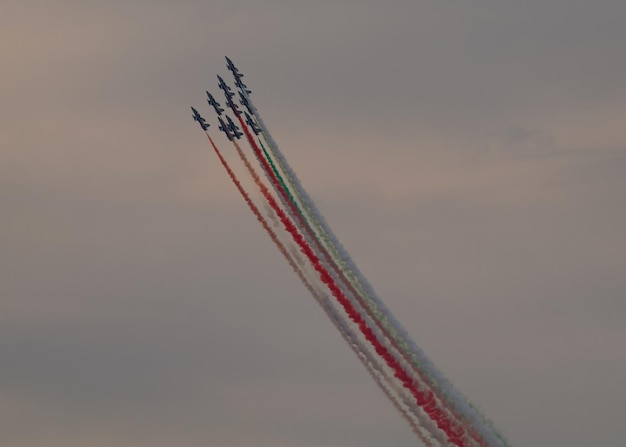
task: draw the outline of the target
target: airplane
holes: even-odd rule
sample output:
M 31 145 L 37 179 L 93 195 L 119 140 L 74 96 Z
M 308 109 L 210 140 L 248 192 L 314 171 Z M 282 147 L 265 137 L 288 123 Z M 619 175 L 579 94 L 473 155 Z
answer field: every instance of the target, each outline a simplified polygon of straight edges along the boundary
M 229 141 L 233 141 L 233 137 L 230 132 L 229 128 L 224 122 L 221 117 L 222 116 L 218 116 L 218 119 L 220 124 L 218 128 L 220 131 L 224 132 L 229 140 Z
M 239 93 L 240 101 L 241 105 L 245 106 L 249 112 L 250 114 L 254 114 L 254 113 L 246 96 L 240 91 Z
M 233 113 L 237 116 L 238 116 L 242 113 L 241 112 L 238 107 L 232 100 L 233 99 L 229 97 L 226 101 L 226 106 L 232 109 Z
M 239 79 L 244 76 L 243 74 L 239 73 L 239 71 L 237 68 L 230 59 L 226 55 L 225 57 L 227 61 L 227 67 L 229 71 L 231 71 L 236 79 Z
M 228 122 L 228 129 L 231 133 L 234 138 L 240 139 L 243 135 L 243 134 L 239 129 L 238 127 L 232 120 L 229 116 L 225 116 Z
M 240 78 L 235 78 L 235 84 L 241 91 L 245 91 L 246 95 L 247 94 L 253 93 L 247 87 L 241 80 Z
M 241 112 L 239 110 L 236 104 L 231 100 L 234 94 L 231 89 L 218 74 L 219 84 L 219 88 L 223 90 L 226 98 L 226 106 L 232 109 L 235 115 L 239 116 Z
M 193 114 L 193 119 L 198 122 L 204 131 L 207 131 L 210 126 L 210 124 L 205 122 L 205 120 L 194 107 L 191 107 Z
M 219 88 L 223 90 L 225 95 L 227 99 L 234 97 L 234 93 L 232 93 L 231 89 L 219 75 L 217 75 L 217 77 L 219 81 Z
M 220 105 L 208 91 L 206 91 L 206 92 L 208 98 L 207 100 L 210 105 L 213 106 L 217 114 L 220 115 L 224 112 L 224 109 L 220 107 Z
M 231 71 L 235 79 L 235 84 L 236 86 L 247 94 L 252 93 L 247 87 L 241 80 L 241 79 L 244 75 L 240 73 L 236 66 L 233 63 L 230 59 L 226 56 L 228 70 Z
M 259 135 L 261 133 L 261 129 L 247 112 L 244 112 L 246 117 L 246 118 L 245 122 L 248 124 L 255 135 Z

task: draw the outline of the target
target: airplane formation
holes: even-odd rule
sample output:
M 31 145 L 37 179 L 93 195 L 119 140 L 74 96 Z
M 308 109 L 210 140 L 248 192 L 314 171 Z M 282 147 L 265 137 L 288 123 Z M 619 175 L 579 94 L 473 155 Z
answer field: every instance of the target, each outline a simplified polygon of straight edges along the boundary
M 462 396 L 416 345 L 386 307 L 337 239 L 274 141 L 248 96 L 251 92 L 241 80 L 243 75 L 227 56 L 227 68 L 233 75 L 237 93 L 218 75 L 218 84 L 225 97 L 224 107 L 207 91 L 207 101 L 217 114 L 218 128 L 231 142 L 262 198 L 252 199 L 208 132 L 210 125 L 193 106 L 192 117 L 205 132 L 216 155 L 253 213 L 308 290 L 318 302 L 396 409 L 407 421 L 425 447 L 510 447 L 509 443 L 475 407 Z M 254 167 L 238 141 L 245 133 L 247 146 L 253 151 L 260 166 Z M 266 179 L 262 179 L 257 171 L 259 167 L 263 169 Z M 265 207 L 260 208 L 254 203 L 263 200 Z
M 218 75 L 218 87 L 223 91 L 225 98 L 225 106 L 230 109 L 235 116 L 239 117 L 242 113 L 240 105 L 246 109 L 243 112 L 245 116 L 245 123 L 249 126 L 251 131 L 257 136 L 262 131 L 252 116 L 254 113 L 246 96 L 252 92 L 240 79 L 244 76 L 228 57 L 226 57 L 228 70 L 231 71 L 235 80 L 235 85 L 238 89 L 239 105 L 233 101 L 235 94 L 230 86 L 226 83 L 222 77 Z M 223 132 L 230 141 L 241 138 L 243 134 L 239 128 L 221 105 L 209 91 L 206 91 L 207 99 L 208 104 L 212 106 L 216 112 L 219 123 L 218 129 Z M 195 108 L 191 107 L 193 113 L 192 118 L 198 122 L 203 130 L 207 131 L 210 126 Z

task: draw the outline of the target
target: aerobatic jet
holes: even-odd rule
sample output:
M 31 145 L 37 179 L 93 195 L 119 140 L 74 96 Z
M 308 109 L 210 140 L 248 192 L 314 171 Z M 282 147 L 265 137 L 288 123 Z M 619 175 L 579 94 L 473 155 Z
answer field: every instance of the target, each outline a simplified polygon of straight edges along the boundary
M 241 112 L 238 107 L 237 104 L 232 101 L 232 97 L 228 97 L 225 103 L 227 107 L 231 108 L 233 112 L 236 116 L 238 116 L 242 113 Z
M 219 116 L 218 119 L 220 124 L 218 128 L 221 131 L 225 133 L 230 142 L 236 139 L 240 139 L 243 134 L 236 125 L 231 119 L 228 115 L 225 115 L 227 122 L 226 124 L 223 119 Z
M 220 124 L 218 128 L 220 131 L 224 132 L 229 140 L 230 141 L 234 140 L 233 139 L 233 136 L 232 136 L 228 127 L 229 126 L 225 124 L 221 117 L 218 117 L 219 122 Z
M 244 75 L 240 72 L 230 59 L 226 56 L 228 70 L 231 71 L 234 77 L 236 86 L 247 94 L 252 92 L 247 87 L 242 81 L 241 79 Z
M 228 129 L 231 134 L 234 138 L 239 139 L 243 136 L 243 134 L 239 129 L 238 127 L 227 114 L 226 117 L 228 124 Z
M 208 130 L 210 126 L 210 124 L 205 121 L 205 120 L 194 107 L 191 107 L 193 114 L 193 119 L 198 122 L 204 131 Z
M 232 100 L 234 94 L 231 89 L 218 74 L 219 84 L 219 88 L 223 90 L 226 98 L 226 103 L 225 101 L 226 106 L 232 109 L 236 116 L 239 116 L 241 112 L 239 111 L 237 106 Z
M 247 112 L 243 112 L 245 113 L 246 121 L 245 119 L 246 124 L 248 124 L 255 135 L 259 135 L 261 133 L 261 129 Z
M 235 78 L 235 84 L 239 89 L 247 94 L 253 93 L 247 87 L 241 80 L 240 78 Z
M 220 115 L 224 112 L 224 109 L 220 107 L 220 105 L 208 91 L 206 91 L 207 96 L 207 100 L 210 105 L 213 106 L 217 114 Z
M 230 59 L 226 55 L 225 57 L 227 61 L 227 66 L 228 70 L 232 72 L 234 77 L 237 79 L 239 79 L 244 76 L 243 74 L 239 73 L 239 71 L 237 68 Z
M 240 101 L 241 105 L 245 106 L 249 112 L 250 114 L 254 114 L 254 113 L 250 105 L 248 98 L 240 91 L 239 93 Z
M 227 100 L 233 97 L 235 95 L 234 94 L 231 89 L 219 75 L 217 75 L 217 77 L 219 81 L 219 88 L 223 90 Z

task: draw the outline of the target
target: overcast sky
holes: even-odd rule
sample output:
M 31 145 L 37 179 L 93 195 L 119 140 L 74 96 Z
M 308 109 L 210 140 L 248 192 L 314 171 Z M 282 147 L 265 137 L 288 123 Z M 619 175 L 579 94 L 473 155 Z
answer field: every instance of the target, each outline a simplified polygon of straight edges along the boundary
M 518 447 L 623 446 L 626 346 L 626 3 L 622 0 L 462 1 L 368 0 L 300 1 L 273 0 L 137 1 L 4 1 L 0 18 L 0 443 L 4 447 L 213 446 L 297 447 L 328 446 L 409 446 L 418 442 L 285 263 L 239 197 L 189 113 L 192 104 L 214 122 L 204 98 L 206 88 L 218 93 L 215 74 L 227 74 L 223 55 L 229 55 L 241 69 L 264 120 L 331 226 L 392 311 L 439 368 Z

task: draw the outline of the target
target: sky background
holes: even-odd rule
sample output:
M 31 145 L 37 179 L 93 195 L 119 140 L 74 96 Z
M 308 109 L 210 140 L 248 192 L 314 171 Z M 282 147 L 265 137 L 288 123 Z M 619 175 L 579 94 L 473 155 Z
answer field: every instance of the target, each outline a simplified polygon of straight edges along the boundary
M 285 263 L 239 197 L 189 113 L 193 104 L 213 123 L 203 91 L 217 91 L 215 74 L 227 75 L 223 55 L 229 55 L 245 75 L 256 104 L 286 156 L 338 236 L 388 306 L 437 366 L 517 446 L 623 446 L 626 363 L 626 57 L 626 2 L 558 0 L 444 2 L 407 0 L 261 1 L 30 1 L 4 0 L 0 17 L 0 443 L 4 447 L 161 446 L 183 445 L 278 447 L 416 445 L 417 441 Z

